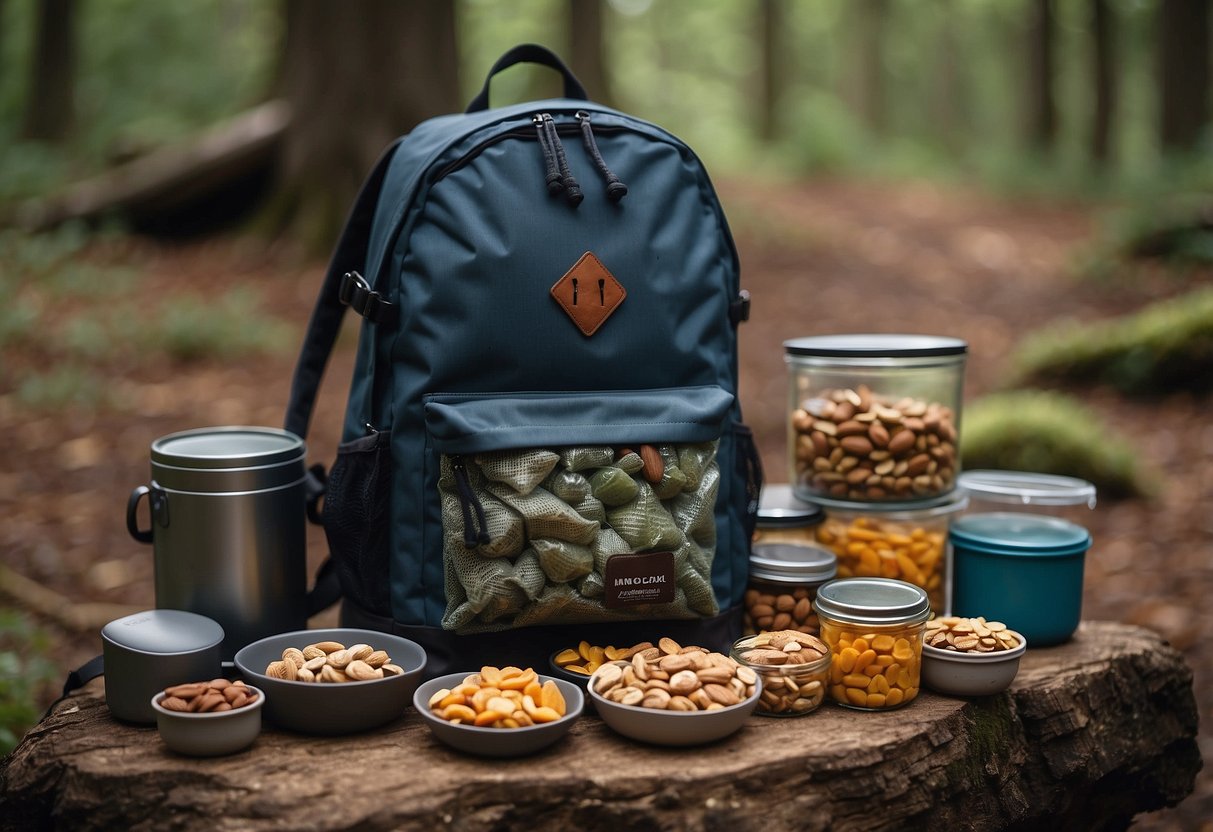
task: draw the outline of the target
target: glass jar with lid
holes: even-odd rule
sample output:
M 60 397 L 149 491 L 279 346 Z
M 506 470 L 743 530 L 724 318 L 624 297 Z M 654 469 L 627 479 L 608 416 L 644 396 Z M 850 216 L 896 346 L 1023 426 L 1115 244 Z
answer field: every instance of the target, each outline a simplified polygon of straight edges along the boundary
M 784 343 L 789 373 L 789 408 L 788 429 L 789 477 L 796 495 L 807 500 L 872 503 L 909 503 L 941 497 L 954 489 L 959 469 L 959 436 L 966 343 L 960 339 L 922 335 L 852 334 L 798 338 Z
M 794 630 L 814 635 L 818 632 L 817 616 L 813 607 L 818 586 L 836 577 L 837 559 L 834 553 L 816 542 L 815 533 L 824 516 L 821 507 L 795 499 L 789 486 L 776 484 L 764 487 L 761 497 L 756 530 L 751 549 L 749 580 L 743 606 L 743 632 L 747 635 L 770 631 Z
M 921 587 L 899 580 L 879 578 L 849 578 L 832 581 L 820 587 L 817 604 L 822 639 L 831 649 L 830 683 L 827 689 L 830 698 L 841 705 L 862 710 L 885 710 L 902 706 L 915 699 L 919 691 L 923 633 L 930 611 L 926 593 Z
M 1096 507 L 1096 486 L 1081 478 L 1042 473 L 984 469 L 963 472 L 958 479 L 958 486 L 969 498 L 969 513 L 1010 512 L 1053 516 L 1083 525 L 1090 523 L 1090 513 Z

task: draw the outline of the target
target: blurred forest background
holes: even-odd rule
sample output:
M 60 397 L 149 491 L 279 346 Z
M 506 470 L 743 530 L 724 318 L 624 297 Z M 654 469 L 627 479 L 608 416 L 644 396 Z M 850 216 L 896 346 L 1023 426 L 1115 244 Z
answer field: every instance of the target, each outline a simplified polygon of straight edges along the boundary
M 280 424 L 290 370 L 333 241 L 361 181 L 386 143 L 428 116 L 463 110 L 498 55 L 519 42 L 539 42 L 562 54 L 595 99 L 662 125 L 694 147 L 712 174 L 734 232 L 756 319 L 741 330 L 743 408 L 759 439 L 769 481 L 783 480 L 786 408 L 782 339 L 825 332 L 910 331 L 962 336 L 970 343 L 962 446 L 965 465 L 1081 475 L 1099 487 L 1083 614 L 1151 626 L 1182 651 L 1195 670 L 1204 757 L 1213 747 L 1213 425 L 1206 416 L 1213 383 L 1213 9 L 1213 0 L 136 0 L 0 0 L 0 432 L 7 450 L 0 464 L 0 750 L 11 748 L 51 700 L 66 671 L 97 652 L 99 628 L 110 619 L 153 605 L 150 552 L 127 537 L 120 503 L 146 477 L 149 442 L 161 434 L 208 424 Z M 309 443 L 314 461 L 332 462 L 354 340 L 344 336 Z M 1206 829 L 1213 812 L 1213 775 L 1206 770 L 1180 808 L 1149 816 L 1142 828 Z M 556 74 L 521 65 L 494 78 L 492 105 L 559 95 Z M 308 547 L 312 566 L 324 555 L 322 533 Z

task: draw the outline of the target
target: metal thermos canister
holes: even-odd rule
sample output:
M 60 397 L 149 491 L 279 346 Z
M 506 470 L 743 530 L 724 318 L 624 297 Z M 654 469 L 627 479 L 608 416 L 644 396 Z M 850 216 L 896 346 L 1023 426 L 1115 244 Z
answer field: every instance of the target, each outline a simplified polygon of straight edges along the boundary
M 298 436 L 278 429 L 255 427 L 214 427 L 169 434 L 151 444 L 151 484 L 135 488 L 128 501 L 127 524 L 135 539 L 153 544 L 156 608 L 184 610 L 212 618 L 224 628 L 222 658 L 227 662 L 242 647 L 268 635 L 306 628 L 306 549 L 305 444 Z M 138 528 L 137 507 L 145 495 L 149 501 L 151 524 L 147 530 Z

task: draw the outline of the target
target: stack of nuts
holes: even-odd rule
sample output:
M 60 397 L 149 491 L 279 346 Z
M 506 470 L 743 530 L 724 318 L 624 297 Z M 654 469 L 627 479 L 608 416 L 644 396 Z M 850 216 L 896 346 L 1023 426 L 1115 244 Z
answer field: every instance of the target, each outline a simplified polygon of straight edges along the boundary
M 765 633 L 738 641 L 733 650 L 734 658 L 756 671 L 762 680 L 762 690 L 756 710 L 762 714 L 792 716 L 806 714 L 816 709 L 824 700 L 829 673 L 829 647 L 816 637 L 797 631 L 782 631 Z
M 207 682 L 190 683 L 169 687 L 164 690 L 165 697 L 159 703 L 165 709 L 178 712 L 201 713 L 231 711 L 253 704 L 258 698 L 258 692 L 246 686 L 243 681 L 231 681 L 221 677 Z
M 874 709 L 892 708 L 907 703 L 916 697 L 919 690 L 921 652 L 918 632 L 908 628 L 894 632 L 858 634 L 846 631 L 835 632 L 831 626 L 823 631 L 823 636 L 835 652 L 830 667 L 830 696 L 835 701 L 861 708 Z
M 700 647 L 683 647 L 671 639 L 662 637 L 657 645 L 634 653 L 629 661 L 620 660 L 603 664 L 589 680 L 593 690 L 607 700 L 625 705 L 661 710 L 684 711 L 710 711 L 736 705 L 754 696 L 759 681 L 755 671 L 722 654 L 709 651 Z
M 744 598 L 743 631 L 749 633 L 771 631 L 794 630 L 801 633 L 816 635 L 819 630 L 818 618 L 812 604 L 813 594 L 808 587 L 801 586 L 788 588 L 780 592 L 764 591 L 765 586 L 761 589 L 751 586 L 746 592 Z
M 795 464 L 798 483 L 821 495 L 850 500 L 911 500 L 945 493 L 952 489 L 956 470 L 956 432 L 952 409 L 938 403 L 905 397 L 895 400 L 875 394 L 862 384 L 854 388 L 824 390 L 792 413 L 791 423 L 795 434 Z
M 451 689 L 444 688 L 437 691 L 429 698 L 428 706 L 435 716 L 456 724 L 503 729 L 519 728 L 556 721 L 566 715 L 567 707 L 564 697 L 555 681 L 549 679 L 541 684 L 533 668 L 483 666 L 479 672 L 466 677 L 461 684 Z
M 604 647 L 592 645 L 582 639 L 577 649 L 567 648 L 554 655 L 553 662 L 566 671 L 590 676 L 606 661 L 629 660 L 636 653 L 652 648 L 654 645 L 648 641 L 639 643 L 628 648 L 618 648 L 612 645 Z
M 326 641 L 307 645 L 302 649 L 291 647 L 284 650 L 280 661 L 270 662 L 264 674 L 272 678 L 293 681 L 333 683 L 374 680 L 403 674 L 403 669 L 392 663 L 391 658 L 385 651 L 377 650 L 366 644 L 356 644 L 348 648 L 336 641 Z
M 1004 623 L 995 621 L 989 623 L 984 617 L 966 618 L 949 616 L 934 619 L 927 622 L 924 635 L 924 643 L 935 648 L 956 652 L 982 653 L 1012 650 L 1025 642 L 1023 636 L 1016 631 L 1008 629 Z

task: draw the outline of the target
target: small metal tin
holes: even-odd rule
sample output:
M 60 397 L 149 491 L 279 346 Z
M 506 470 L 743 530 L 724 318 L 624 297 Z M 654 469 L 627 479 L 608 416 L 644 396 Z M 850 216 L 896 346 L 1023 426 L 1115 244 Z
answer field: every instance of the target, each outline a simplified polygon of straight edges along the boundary
M 927 593 L 920 587 L 904 581 L 882 578 L 849 578 L 832 581 L 819 588 L 816 607 L 820 615 L 827 616 L 841 622 L 871 625 L 894 625 L 924 622 L 931 616 Z

